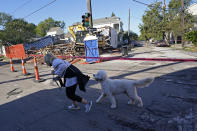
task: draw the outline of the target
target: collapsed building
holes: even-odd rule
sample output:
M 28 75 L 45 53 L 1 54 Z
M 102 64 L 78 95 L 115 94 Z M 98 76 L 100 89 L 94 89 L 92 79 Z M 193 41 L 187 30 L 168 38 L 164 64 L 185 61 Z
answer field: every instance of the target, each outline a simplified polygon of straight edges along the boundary
M 57 55 L 70 55 L 74 56 L 79 55 L 83 55 L 85 54 L 84 47 L 84 42 L 83 40 L 88 33 L 89 33 L 89 29 L 85 27 L 82 26 L 80 22 L 76 23 L 72 24 L 74 25 L 68 27 L 68 31 L 70 32 L 65 35 L 63 31 L 60 27 L 54 27 L 50 29 L 48 31 L 46 36 L 35 41 L 30 43 L 25 43 L 24 46 L 26 53 L 29 54 L 33 53 L 38 54 L 42 54 L 45 52 L 50 52 Z M 115 49 L 119 47 L 122 44 L 123 40 L 122 41 L 123 35 L 123 27 L 122 29 L 123 24 L 120 19 L 119 17 L 109 17 L 101 18 L 93 20 L 93 35 L 96 35 L 98 39 L 98 46 L 99 50 L 103 50 L 107 48 L 111 48 Z

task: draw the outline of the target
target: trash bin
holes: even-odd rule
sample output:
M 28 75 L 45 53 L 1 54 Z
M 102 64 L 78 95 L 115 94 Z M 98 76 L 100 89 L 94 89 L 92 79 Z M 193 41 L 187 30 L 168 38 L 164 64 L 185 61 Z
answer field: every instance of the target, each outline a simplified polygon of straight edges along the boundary
M 91 35 L 87 36 L 84 38 L 85 47 L 85 51 L 86 57 L 99 57 L 98 41 L 98 38 L 95 36 Z M 91 63 L 95 62 L 99 60 L 98 58 L 86 58 L 86 62 Z

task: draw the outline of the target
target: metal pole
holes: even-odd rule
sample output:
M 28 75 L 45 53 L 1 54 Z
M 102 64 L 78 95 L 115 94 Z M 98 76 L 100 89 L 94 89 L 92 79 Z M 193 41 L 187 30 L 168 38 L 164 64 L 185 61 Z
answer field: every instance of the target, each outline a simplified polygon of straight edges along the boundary
M 130 30 L 130 9 L 129 7 L 129 11 L 128 22 L 128 36 L 129 38 Z
M 167 42 L 165 38 L 166 36 L 166 15 L 165 11 L 166 7 L 166 1 L 164 0 L 163 7 L 163 17 L 164 15 L 163 19 L 164 23 L 163 27 L 162 31 L 163 29 L 163 40 L 167 45 Z
M 185 34 L 184 29 L 184 0 L 181 0 L 181 18 L 182 32 L 182 47 L 184 47 L 184 32 Z
M 87 5 L 88 13 L 90 13 L 90 20 L 89 18 L 90 24 L 90 28 L 93 28 L 92 13 L 91 0 L 87 0 Z
M 129 46 L 129 50 L 131 50 L 132 46 L 131 48 L 130 39 L 130 7 L 129 9 L 128 12 L 129 10 L 128 15 L 129 15 L 128 18 L 128 44 L 129 44 L 127 48 L 126 51 L 126 55 L 128 55 L 128 48 Z

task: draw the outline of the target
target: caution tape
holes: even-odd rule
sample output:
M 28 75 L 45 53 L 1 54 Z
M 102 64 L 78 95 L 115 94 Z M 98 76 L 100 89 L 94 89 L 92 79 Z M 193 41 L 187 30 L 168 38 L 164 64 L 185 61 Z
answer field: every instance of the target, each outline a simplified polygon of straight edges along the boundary
M 118 57 L 94 57 L 78 56 L 62 56 L 58 55 L 57 57 L 62 58 L 79 58 L 88 59 L 86 58 L 91 59 L 99 59 L 101 61 L 116 60 L 126 60 L 141 61 L 167 61 L 182 62 L 197 62 L 197 59 L 190 58 L 186 59 L 169 58 L 134 58 Z M 39 57 L 37 56 L 42 57 L 44 56 L 42 55 L 35 55 L 33 54 L 28 56 Z

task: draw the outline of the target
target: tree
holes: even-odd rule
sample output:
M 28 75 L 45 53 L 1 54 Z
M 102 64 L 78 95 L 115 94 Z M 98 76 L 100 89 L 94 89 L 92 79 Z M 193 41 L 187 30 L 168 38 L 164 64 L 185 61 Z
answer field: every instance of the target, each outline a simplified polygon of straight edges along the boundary
M 161 7 L 161 2 L 156 2 L 153 4 L 149 5 L 147 11 L 146 9 L 144 16 L 143 14 L 142 22 L 144 23 L 139 25 L 140 31 L 141 33 L 140 38 L 145 39 L 147 41 L 152 38 L 157 39 L 161 39 L 163 34 L 162 33 L 162 21 L 163 17 L 161 13 L 162 8 Z
M 170 32 L 174 35 L 175 41 L 176 44 L 177 42 L 177 36 L 180 36 L 182 31 L 187 32 L 193 27 L 193 23 L 194 19 L 190 13 L 186 10 L 183 11 L 184 13 L 184 21 L 185 19 L 184 25 L 184 29 L 182 29 L 181 20 L 181 15 L 182 11 L 181 7 L 181 1 L 179 0 L 172 0 L 169 2 L 168 9 L 169 7 L 168 12 L 169 18 L 168 16 L 169 22 L 168 20 L 168 25 Z M 184 0 L 184 4 L 185 10 L 190 5 L 191 1 L 192 0 Z
M 5 25 L 6 23 L 11 21 L 12 20 L 12 16 L 9 15 L 5 13 L 1 12 L 0 13 L 0 47 L 2 44 L 2 39 L 4 39 L 5 35 L 4 37 L 3 31 L 5 27 Z
M 25 21 L 22 19 L 15 19 L 10 22 L 7 22 L 5 25 L 5 29 L 0 32 L 0 37 L 4 44 L 5 43 L 16 44 L 30 42 L 32 37 L 33 37 L 37 34 L 35 34 L 35 30 L 36 26 L 34 24 L 30 23 L 30 24 Z
M 9 15 L 5 13 L 1 12 L 0 13 L 0 30 L 3 30 L 5 26 L 6 23 L 12 21 L 12 16 Z
M 193 30 L 195 31 L 191 31 L 185 34 L 186 41 L 187 40 L 192 41 L 192 42 L 197 48 L 197 30 Z
M 111 17 L 115 17 L 115 13 L 113 12 L 112 11 Z
M 45 36 L 48 30 L 52 27 L 59 27 L 63 29 L 65 25 L 66 24 L 62 21 L 55 21 L 53 18 L 49 17 L 49 18 L 39 23 L 37 27 L 36 28 L 36 34 L 39 36 Z
M 8 15 L 9 14 L 3 13 L 1 11 L 0 16 L 0 42 L 4 44 L 8 43 L 12 44 L 16 44 L 20 43 L 29 42 L 34 35 L 35 37 L 35 27 L 37 27 L 33 24 L 30 24 L 25 21 L 22 19 L 13 19 L 12 16 Z
M 168 40 L 169 34 L 172 33 L 174 34 L 175 38 L 182 33 L 179 33 L 183 30 L 181 25 L 181 21 L 180 16 L 182 10 L 181 9 L 181 1 L 179 0 L 172 0 L 169 2 L 168 9 L 169 10 L 162 9 L 161 4 L 161 2 L 156 2 L 152 4 L 149 5 L 148 8 L 143 16 L 142 21 L 143 23 L 139 25 L 140 31 L 141 32 L 140 39 L 146 39 L 147 41 L 152 38 L 156 39 L 154 40 L 159 40 L 163 39 L 164 40 Z M 185 26 L 184 31 L 188 31 L 192 28 L 193 24 L 193 19 L 191 15 L 185 10 L 184 9 Z M 191 0 L 185 0 L 184 3 L 186 9 L 190 4 Z M 168 35 L 168 36 L 166 35 L 167 33 Z
M 129 41 L 136 40 L 138 39 L 138 35 L 135 33 L 131 31 L 130 32 L 128 37 L 128 31 L 127 31 L 125 32 L 124 32 L 123 36 L 123 40 L 129 40 L 127 39 L 131 40 Z

